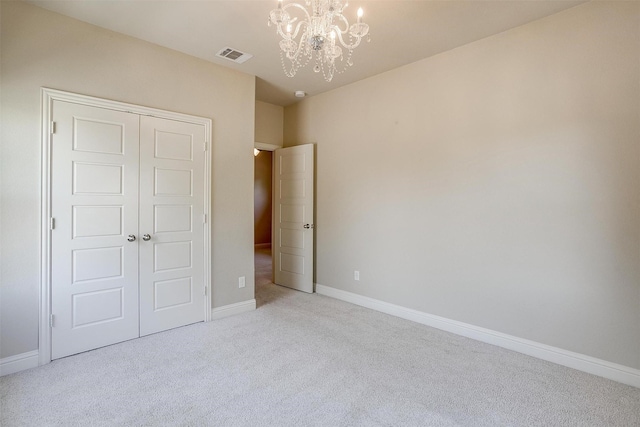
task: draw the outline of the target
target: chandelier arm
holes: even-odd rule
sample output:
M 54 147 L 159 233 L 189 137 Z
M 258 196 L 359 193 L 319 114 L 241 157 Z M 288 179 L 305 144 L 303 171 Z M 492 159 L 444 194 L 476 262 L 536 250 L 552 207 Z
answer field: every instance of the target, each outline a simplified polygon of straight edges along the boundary
M 298 42 L 298 47 L 296 48 L 294 57 L 295 61 L 299 63 L 299 57 L 302 53 L 303 55 L 303 49 L 304 39 L 302 36 Z
M 343 33 L 340 31 L 336 31 L 337 38 L 342 46 L 343 46 L 348 49 L 351 47 L 347 44 L 345 42 L 342 36 Z
M 346 0 L 345 5 L 344 3 L 340 9 L 340 14 L 343 15 L 344 15 L 344 10 L 348 8 L 349 6 L 349 2 L 347 1 Z
M 288 33 L 286 32 L 284 23 L 280 23 L 276 25 L 276 31 L 278 35 L 284 39 L 288 38 Z M 286 26 L 287 27 L 292 24 L 296 22 L 298 19 L 297 17 L 288 22 Z M 300 21 L 297 25 L 296 27 L 297 27 L 302 23 L 306 21 L 304 21 Z
M 276 27 L 277 34 L 282 38 L 287 40 L 290 36 L 291 39 L 295 39 L 297 36 L 301 27 L 304 25 L 308 25 L 308 21 L 299 21 L 297 25 L 295 26 L 295 30 L 290 34 L 284 31 L 283 28 L 282 24 L 278 24 Z M 290 22 L 294 23 L 297 19 L 298 18 L 296 18 Z
M 303 51 L 304 38 L 300 38 L 297 44 L 298 44 L 297 48 L 292 52 L 287 52 L 286 56 L 292 63 L 292 69 L 295 69 L 294 74 L 297 69 L 303 67 L 308 63 L 308 58 L 304 64 L 301 64 L 299 59 L 300 55 L 306 56 Z
M 282 30 L 282 25 L 280 24 L 279 23 L 276 27 L 277 34 L 284 39 L 288 38 L 287 37 L 287 36 Z
M 340 14 L 336 16 L 340 19 L 338 19 L 338 23 L 334 24 L 333 23 L 333 28 L 338 32 L 345 33 L 349 31 L 349 25 L 348 21 L 344 15 Z M 345 29 L 344 30 L 340 29 L 339 24 L 340 22 L 344 23 L 345 27 Z
M 300 21 L 296 26 L 294 31 L 291 36 L 294 40 L 297 37 L 300 30 L 303 26 L 308 27 L 308 25 L 309 25 L 307 21 Z M 306 27 L 305 30 L 303 31 L 306 31 Z
M 354 49 L 359 45 L 361 41 L 361 37 L 356 37 L 356 41 L 352 44 L 349 44 L 345 42 L 342 36 L 343 33 L 339 32 L 336 32 L 338 40 L 339 40 L 343 47 L 344 47 L 349 50 Z
M 311 16 L 305 7 L 297 3 L 288 3 L 282 7 L 282 10 L 286 11 L 289 8 L 294 7 L 299 9 L 303 11 L 306 16 L 307 21 L 311 21 Z

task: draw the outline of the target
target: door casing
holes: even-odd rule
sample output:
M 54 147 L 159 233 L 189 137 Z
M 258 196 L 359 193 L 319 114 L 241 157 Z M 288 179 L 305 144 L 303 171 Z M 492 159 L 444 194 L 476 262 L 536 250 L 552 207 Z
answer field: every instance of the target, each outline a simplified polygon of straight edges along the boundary
M 41 224 L 40 243 L 41 251 L 40 274 L 40 307 L 39 330 L 39 365 L 51 363 L 51 229 L 52 225 L 51 214 L 52 189 L 51 182 L 51 154 L 52 134 L 55 130 L 52 120 L 53 102 L 57 100 L 96 107 L 179 121 L 201 125 L 205 127 L 205 142 L 207 146 L 205 154 L 204 189 L 204 209 L 205 221 L 203 225 L 204 251 L 204 274 L 206 290 L 204 308 L 204 322 L 211 321 L 211 252 L 210 225 L 211 221 L 210 210 L 211 164 L 212 151 L 211 147 L 212 119 L 195 116 L 83 95 L 49 88 L 41 88 Z

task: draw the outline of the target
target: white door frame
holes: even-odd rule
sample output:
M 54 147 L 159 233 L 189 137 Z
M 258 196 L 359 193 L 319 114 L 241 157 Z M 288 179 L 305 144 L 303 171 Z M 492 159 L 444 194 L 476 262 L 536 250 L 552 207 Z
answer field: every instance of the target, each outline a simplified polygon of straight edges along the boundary
M 282 146 L 273 144 L 264 143 L 258 142 L 254 142 L 254 147 L 262 151 L 268 151 L 272 152 L 276 150 L 276 149 L 283 148 Z
M 210 204 L 211 158 L 212 154 L 211 145 L 212 119 L 189 115 L 83 95 L 47 88 L 41 88 L 41 224 L 40 243 L 41 251 L 40 274 L 40 307 L 39 330 L 39 366 L 51 362 L 51 243 L 51 201 L 52 197 L 51 176 L 51 152 L 52 134 L 55 130 L 55 126 L 52 122 L 53 101 L 62 101 L 137 114 L 202 125 L 205 127 L 206 148 L 204 181 L 204 209 L 205 221 L 203 229 L 204 237 L 204 272 L 206 291 L 206 295 L 204 307 L 204 322 L 211 321 L 211 274 Z

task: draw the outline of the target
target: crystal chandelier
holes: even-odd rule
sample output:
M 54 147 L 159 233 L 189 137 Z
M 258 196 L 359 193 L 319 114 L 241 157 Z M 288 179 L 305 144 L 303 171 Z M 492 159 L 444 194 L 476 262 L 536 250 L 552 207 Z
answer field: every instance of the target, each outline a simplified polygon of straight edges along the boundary
M 278 33 L 282 39 L 279 43 L 282 66 L 285 73 L 289 77 L 293 77 L 299 69 L 307 65 L 312 59 L 316 62 L 313 70 L 317 73 L 322 72 L 325 80 L 330 82 L 336 73 L 340 74 L 348 67 L 353 65 L 351 58 L 353 51 L 360 43 L 363 37 L 368 36 L 369 26 L 362 22 L 363 11 L 361 7 L 357 13 L 357 22 L 350 26 L 343 13 L 349 3 L 338 0 L 305 0 L 307 6 L 311 6 L 310 11 L 299 3 L 292 2 L 284 5 L 282 0 L 278 0 L 278 7 L 270 12 L 268 25 L 275 24 Z M 289 67 L 285 61 L 285 57 L 290 63 Z M 346 48 L 346 54 L 342 51 Z

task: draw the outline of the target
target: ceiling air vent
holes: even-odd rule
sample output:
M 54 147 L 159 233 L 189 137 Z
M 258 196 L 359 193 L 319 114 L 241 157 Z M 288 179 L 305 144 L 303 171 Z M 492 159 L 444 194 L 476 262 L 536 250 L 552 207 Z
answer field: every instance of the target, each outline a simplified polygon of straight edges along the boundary
M 227 59 L 236 63 L 244 63 L 249 59 L 253 57 L 253 55 L 247 53 L 241 52 L 235 49 L 229 47 L 225 47 L 216 54 L 216 56 L 221 57 Z

